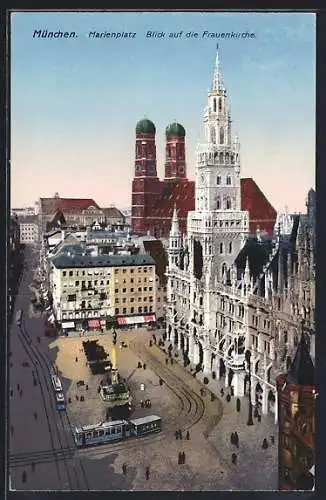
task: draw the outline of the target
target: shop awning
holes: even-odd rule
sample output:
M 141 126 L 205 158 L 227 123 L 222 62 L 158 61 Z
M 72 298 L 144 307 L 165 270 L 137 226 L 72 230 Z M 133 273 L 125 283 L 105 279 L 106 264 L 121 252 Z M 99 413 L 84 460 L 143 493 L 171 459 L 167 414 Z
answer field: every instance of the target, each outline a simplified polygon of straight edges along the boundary
M 89 320 L 88 323 L 89 328 L 101 328 L 101 324 L 99 320 L 95 319 L 91 320 Z
M 128 317 L 121 317 L 117 318 L 117 321 L 119 325 L 123 325 L 142 324 L 147 323 L 155 321 L 155 315 L 153 314 L 151 315 L 134 316 Z
M 62 329 L 70 329 L 75 328 L 75 323 L 73 322 L 65 322 L 63 323 L 62 324 Z

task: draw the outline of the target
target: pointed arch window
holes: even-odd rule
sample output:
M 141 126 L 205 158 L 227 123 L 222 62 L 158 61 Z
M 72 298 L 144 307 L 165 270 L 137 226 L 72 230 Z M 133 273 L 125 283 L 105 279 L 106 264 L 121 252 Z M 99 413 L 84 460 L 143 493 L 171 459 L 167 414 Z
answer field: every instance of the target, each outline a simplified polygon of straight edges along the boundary
M 226 183 L 227 185 L 231 185 L 231 176 L 228 175 L 226 181 Z
M 219 98 L 218 104 L 218 108 L 220 112 L 222 109 L 222 98 Z
M 221 207 L 221 203 L 220 198 L 217 198 L 216 203 L 216 208 L 218 211 Z
M 226 209 L 231 209 L 231 200 L 232 199 L 228 198 L 226 200 Z
M 223 278 L 226 274 L 227 272 L 227 264 L 225 263 L 223 263 L 221 269 L 221 273 Z
M 213 111 L 215 114 L 216 110 L 216 98 L 214 98 L 213 101 Z
M 216 143 L 216 132 L 214 127 L 212 127 L 211 130 L 211 141 L 212 143 Z
M 223 254 L 223 243 L 221 242 L 219 246 L 219 253 L 222 254 Z
M 219 185 L 221 184 L 221 176 L 217 176 L 217 183 L 216 181 L 217 185 Z
M 232 254 L 233 248 L 232 242 L 230 242 L 229 245 L 229 254 Z
M 224 144 L 224 129 L 222 126 L 220 129 L 220 144 Z

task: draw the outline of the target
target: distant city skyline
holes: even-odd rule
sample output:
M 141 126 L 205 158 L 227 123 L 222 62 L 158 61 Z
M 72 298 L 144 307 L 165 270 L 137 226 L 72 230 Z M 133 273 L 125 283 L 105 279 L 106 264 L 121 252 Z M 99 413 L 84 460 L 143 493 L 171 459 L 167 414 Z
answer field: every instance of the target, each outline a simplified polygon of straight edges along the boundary
M 164 177 L 165 127 L 175 119 L 185 127 L 188 178 L 194 180 L 196 142 L 203 138 L 203 113 L 212 77 L 217 41 L 220 49 L 221 70 L 229 98 L 233 123 L 233 134 L 238 133 L 241 146 L 241 176 L 254 179 L 276 210 L 283 211 L 287 205 L 290 212 L 305 212 L 305 200 L 309 189 L 315 185 L 315 15 L 309 13 L 61 13 L 14 13 L 11 24 L 11 207 L 31 206 L 40 197 L 52 197 L 56 191 L 63 197 L 93 198 L 100 206 L 115 205 L 120 208 L 131 207 L 131 183 L 134 173 L 135 128 L 137 121 L 146 116 L 156 124 L 157 168 L 159 177 Z M 76 32 L 76 38 L 43 38 L 32 35 L 40 30 Z M 120 39 L 88 36 L 95 32 L 135 32 L 135 37 Z M 254 35 L 241 38 L 223 38 L 201 37 L 204 31 L 215 33 L 248 33 Z M 164 38 L 146 38 L 147 31 L 167 33 Z M 168 34 L 181 32 L 181 38 L 169 39 Z M 198 38 L 186 38 L 185 33 L 198 32 Z

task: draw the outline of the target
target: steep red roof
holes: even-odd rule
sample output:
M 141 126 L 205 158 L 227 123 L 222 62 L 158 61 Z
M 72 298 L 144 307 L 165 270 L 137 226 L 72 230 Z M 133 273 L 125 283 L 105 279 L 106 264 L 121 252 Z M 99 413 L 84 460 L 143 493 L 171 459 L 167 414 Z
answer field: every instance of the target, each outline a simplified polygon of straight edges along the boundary
M 186 218 L 189 211 L 193 211 L 195 208 L 195 184 L 193 181 L 181 180 L 180 181 L 168 182 L 164 182 L 162 193 L 157 202 L 154 206 L 150 216 L 153 218 L 166 218 L 171 219 L 173 214 L 174 206 L 176 205 L 178 216 L 179 219 Z
M 241 181 L 241 209 L 249 211 L 250 223 L 250 232 L 255 232 L 258 225 L 262 231 L 265 231 L 270 234 L 273 233 L 277 212 L 270 203 L 252 178 L 243 178 Z
M 88 199 L 66 198 L 55 197 L 51 198 L 40 198 L 41 210 L 42 214 L 46 214 L 50 215 L 58 211 L 77 210 L 83 210 L 87 209 L 92 206 L 98 209 L 100 208 L 93 199 Z

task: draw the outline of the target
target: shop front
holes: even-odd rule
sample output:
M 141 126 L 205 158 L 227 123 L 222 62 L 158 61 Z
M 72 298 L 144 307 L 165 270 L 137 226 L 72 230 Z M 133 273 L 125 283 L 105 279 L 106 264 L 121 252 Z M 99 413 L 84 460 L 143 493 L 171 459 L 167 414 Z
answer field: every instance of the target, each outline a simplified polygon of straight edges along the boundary
M 142 325 L 146 325 L 147 326 L 155 322 L 155 314 L 150 314 L 146 315 L 128 316 L 121 317 L 117 317 L 117 322 L 119 327 L 122 328 L 128 328 L 137 327 Z
M 63 334 L 66 336 L 73 336 L 74 333 L 76 329 L 75 322 L 71 321 L 67 322 L 63 322 L 61 326 Z

